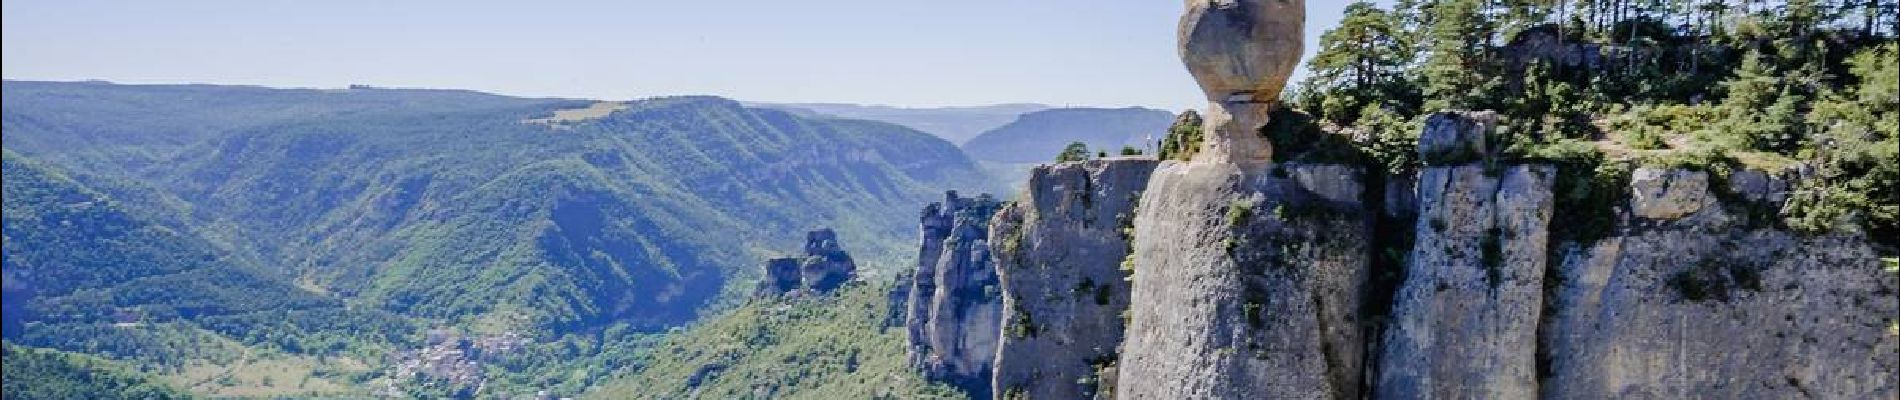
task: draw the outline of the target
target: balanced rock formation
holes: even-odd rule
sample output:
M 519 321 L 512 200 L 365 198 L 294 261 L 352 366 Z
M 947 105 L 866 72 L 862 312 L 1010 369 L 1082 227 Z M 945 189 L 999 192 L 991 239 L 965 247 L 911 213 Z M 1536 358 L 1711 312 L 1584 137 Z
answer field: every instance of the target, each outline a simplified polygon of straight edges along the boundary
M 839 245 L 836 233 L 828 228 L 808 232 L 803 257 L 791 257 L 768 259 L 763 268 L 763 275 L 755 296 L 778 296 L 800 293 L 829 293 L 856 278 L 856 266 L 850 255 Z
M 1272 165 L 1273 148 L 1261 131 L 1299 57 L 1304 16 L 1303 0 L 1189 0 L 1180 27 L 1180 54 L 1211 104 L 1202 119 L 1202 147 L 1189 162 L 1163 161 L 1142 196 L 1134 224 L 1134 292 L 1116 389 L 1118 397 L 1135 399 L 1358 398 L 1364 349 L 1358 312 L 1370 259 L 1372 208 L 1362 204 L 1361 170 L 1340 165 Z
M 1128 309 L 1130 286 L 1123 264 L 1129 253 L 1135 206 L 1158 161 L 1148 158 L 1115 158 L 1034 167 L 1022 198 L 1005 206 L 992 221 L 989 243 L 997 262 L 1003 293 L 1003 331 L 996 361 L 994 390 L 1003 398 L 1055 399 L 1110 398 L 1124 327 L 1123 313 Z
M 1299 62 L 1303 44 L 1304 0 L 1187 0 L 1187 9 L 1181 20 L 1178 35 L 1180 56 L 1211 104 L 1204 118 L 1208 135 L 1204 152 L 1216 162 L 1264 162 L 1270 159 L 1272 147 L 1258 132 L 1266 124 L 1268 115 L 1277 105 L 1280 93 Z
M 1758 172 L 1740 171 L 1730 176 L 1727 188 L 1700 171 L 1645 168 L 1632 173 L 1629 204 L 1618 217 L 1617 234 L 1591 243 L 1562 245 L 1550 304 L 1545 304 L 1549 317 L 1540 339 L 1549 372 L 1542 392 L 1550 399 L 1641 398 L 1896 398 L 1900 393 L 1900 336 L 1890 329 L 1900 311 L 1900 274 L 1880 271 L 1880 261 L 1864 239 L 1840 234 L 1804 236 L 1772 228 L 1770 221 L 1751 220 L 1748 207 L 1779 208 L 1786 185 Z
M 990 220 L 1002 204 L 987 194 L 964 199 L 951 190 L 943 201 L 926 206 L 920 218 L 921 238 L 918 267 L 912 278 L 906 326 L 909 342 L 908 357 L 910 363 L 928 378 L 960 388 L 979 398 L 989 398 L 996 348 L 1001 326 L 1001 289 L 988 242 Z

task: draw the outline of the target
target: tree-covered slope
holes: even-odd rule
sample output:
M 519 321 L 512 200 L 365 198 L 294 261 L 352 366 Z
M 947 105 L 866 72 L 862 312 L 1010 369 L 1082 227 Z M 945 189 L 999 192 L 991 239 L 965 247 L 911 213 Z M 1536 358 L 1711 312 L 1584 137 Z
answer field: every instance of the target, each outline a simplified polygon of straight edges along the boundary
M 121 208 L 116 202 L 70 179 L 62 173 L 9 151 L 4 151 L 4 183 L 4 245 L 0 247 L 7 289 L 8 328 L 17 328 L 22 320 L 84 322 L 150 318 L 165 319 L 220 315 L 267 310 L 294 310 L 337 305 L 335 301 L 297 289 L 262 271 L 233 264 L 208 242 L 176 229 L 151 222 Z
M 870 260 L 903 258 L 911 209 L 946 189 L 985 190 L 990 186 L 981 171 L 953 145 L 912 129 L 885 123 L 798 115 L 707 96 L 634 101 L 600 118 L 551 124 L 529 121 L 559 110 L 586 107 L 590 102 L 509 98 L 468 92 L 367 89 L 325 91 L 206 86 L 167 87 L 9 81 L 7 146 L 25 154 L 89 174 L 74 179 L 91 184 L 127 179 L 154 190 L 108 190 L 183 211 L 178 224 L 239 258 L 272 267 L 303 286 L 398 313 L 494 328 L 536 327 L 563 330 L 615 322 L 654 328 L 684 322 L 720 297 L 728 281 L 749 279 L 755 261 L 779 249 L 795 248 L 796 232 L 827 225 L 864 242 L 855 252 Z M 80 137 L 138 151 L 139 157 L 101 157 L 72 133 L 85 131 Z M 164 142 L 121 128 L 107 129 L 75 117 L 83 114 L 163 133 Z M 16 107 L 13 92 L 28 100 Z
M 109 361 L 83 355 L 18 346 L 5 341 L 0 347 L 4 360 L 0 365 L 5 378 L 0 387 L 0 398 L 11 400 L 64 399 L 141 399 L 183 399 L 191 396 L 154 378 Z
M 365 373 L 362 360 L 375 360 L 390 349 L 408 341 L 417 328 L 412 320 L 371 309 L 348 308 L 339 300 L 293 286 L 285 277 L 235 258 L 192 231 L 153 221 L 184 218 L 152 218 L 163 209 L 134 210 L 51 166 L 4 149 L 4 245 L 0 245 L 0 275 L 4 275 L 5 336 L 10 343 L 99 356 L 203 394 L 304 395 L 348 393 L 341 374 Z M 14 356 L 10 347 L 6 381 L 40 379 L 31 371 L 14 369 Z M 84 388 L 111 389 L 110 381 L 99 381 Z M 138 185 L 119 181 L 124 188 Z
M 1115 154 L 1124 146 L 1146 149 L 1162 136 L 1173 120 L 1173 114 L 1167 111 L 1133 107 L 1116 109 L 1090 108 L 1063 108 L 1046 110 L 1024 114 L 1010 123 L 983 133 L 965 143 L 962 148 L 975 159 L 1007 163 L 1047 162 L 1072 142 L 1083 142 L 1093 149 Z
M 782 300 L 757 300 L 706 320 L 668 338 L 648 353 L 651 359 L 624 375 L 609 380 L 583 397 L 608 399 L 649 398 L 782 398 L 786 399 L 963 398 L 962 394 L 946 386 L 928 383 L 906 364 L 903 328 L 887 325 L 890 309 L 887 284 L 859 284 L 842 289 L 834 296 L 815 296 Z

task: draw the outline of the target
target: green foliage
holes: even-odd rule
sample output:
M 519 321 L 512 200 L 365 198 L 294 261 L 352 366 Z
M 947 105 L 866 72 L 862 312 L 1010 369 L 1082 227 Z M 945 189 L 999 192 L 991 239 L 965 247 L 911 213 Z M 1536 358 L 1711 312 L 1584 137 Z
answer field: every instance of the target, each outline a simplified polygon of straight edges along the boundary
M 1090 159 L 1088 147 L 1086 143 L 1080 142 L 1072 142 L 1065 147 L 1055 158 L 1055 162 L 1059 163 L 1068 162 L 1085 161 Z
M 1817 103 L 1808 118 L 1812 121 L 1828 121 L 1818 127 L 1806 153 L 1815 158 L 1815 177 L 1801 181 L 1786 210 L 1789 226 L 1808 231 L 1824 231 L 1845 227 L 1859 226 L 1889 249 L 1900 248 L 1900 199 L 1900 140 L 1900 76 L 1900 45 L 1888 44 L 1857 53 L 1848 61 L 1855 84 L 1830 92 Z
M 1559 190 L 1568 192 L 1568 204 L 1603 211 L 1632 164 L 1673 164 L 1724 171 L 1746 167 L 1790 177 L 1789 170 L 1802 170 L 1794 196 L 1779 212 L 1785 225 L 1809 232 L 1862 230 L 1889 252 L 1900 248 L 1900 199 L 1894 139 L 1896 86 L 1896 25 L 1881 19 L 1893 15 L 1893 7 L 1863 9 L 1857 4 L 1802 1 L 1741 6 L 1730 2 L 1488 2 L 1472 0 L 1400 1 L 1385 11 L 1366 4 L 1352 4 L 1342 25 L 1322 37 L 1330 44 L 1308 65 L 1314 72 L 1289 96 L 1291 105 L 1341 126 L 1323 128 L 1352 134 L 1362 154 L 1391 174 L 1404 174 L 1414 162 L 1403 155 L 1404 137 L 1387 133 L 1425 114 L 1448 109 L 1495 110 L 1501 115 L 1502 161 L 1549 159 L 1560 164 Z M 1581 237 L 1600 237 L 1614 213 L 1593 211 L 1573 224 L 1554 223 Z M 1413 89 L 1367 94 L 1371 87 Z M 1361 75 L 1379 78 L 1372 86 Z M 1288 144 L 1276 139 L 1276 151 Z
M 1158 152 L 1158 158 L 1162 160 L 1173 160 L 1188 161 L 1201 150 L 1204 134 L 1203 119 L 1196 111 L 1188 110 L 1182 112 L 1168 129 L 1167 133 L 1161 141 Z
M 1275 162 L 1291 162 L 1337 164 L 1357 164 L 1364 160 L 1364 156 L 1358 146 L 1348 136 L 1323 129 L 1313 116 L 1300 111 L 1281 107 L 1270 114 L 1268 124 L 1262 128 L 1262 132 L 1270 140 L 1274 147 L 1272 156 Z
M 902 329 L 887 329 L 884 325 L 888 310 L 887 284 L 847 286 L 835 296 L 816 296 L 783 301 L 755 301 L 706 320 L 669 337 L 650 352 L 651 357 L 624 375 L 607 381 L 582 397 L 599 398 L 676 398 L 695 397 L 718 398 L 963 398 L 961 394 L 946 386 L 928 383 L 907 366 Z
M 1530 150 L 1525 156 L 1526 161 L 1548 163 L 1557 167 L 1557 176 L 1553 183 L 1554 209 L 1565 211 L 1554 213 L 1551 223 L 1552 236 L 1558 240 L 1591 242 L 1614 233 L 1617 206 L 1627 202 L 1629 176 L 1633 169 L 1632 164 L 1608 159 L 1589 142 L 1573 140 L 1564 140 Z
M 1305 109 L 1335 123 L 1346 124 L 1362 118 L 1360 112 L 1371 107 L 1390 106 L 1411 109 L 1417 105 L 1401 102 L 1416 91 L 1403 77 L 1404 67 L 1412 61 L 1413 52 L 1405 34 L 1398 31 L 1393 17 L 1370 2 L 1358 1 L 1347 6 L 1338 27 L 1324 33 L 1320 39 L 1320 51 L 1306 64 L 1312 75 L 1308 85 L 1321 85 L 1332 90 L 1310 92 L 1318 98 L 1303 99 Z
M 4 342 L 4 383 L 0 389 L 6 399 L 34 400 L 33 399 L 185 399 L 193 396 L 114 362 L 83 355 L 17 346 L 10 342 Z
M 1132 146 L 1126 146 L 1126 145 L 1122 147 L 1118 155 L 1125 156 L 1136 156 L 1143 155 L 1143 151 Z
M 1253 202 L 1245 200 L 1235 200 L 1226 208 L 1225 219 L 1229 227 L 1237 227 L 1249 220 L 1252 216 Z

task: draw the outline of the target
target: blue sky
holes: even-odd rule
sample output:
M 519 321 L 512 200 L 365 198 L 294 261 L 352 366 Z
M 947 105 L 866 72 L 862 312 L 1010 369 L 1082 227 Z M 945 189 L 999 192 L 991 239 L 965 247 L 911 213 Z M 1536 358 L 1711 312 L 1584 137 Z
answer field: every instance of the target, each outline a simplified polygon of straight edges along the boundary
M 173 1 L 7 0 L 0 4 L 0 62 L 6 79 L 61 80 L 102 79 L 127 83 L 209 83 L 301 87 L 339 87 L 350 84 L 471 89 L 514 95 L 622 99 L 688 94 L 711 94 L 752 101 L 839 102 L 909 106 L 936 106 L 1028 102 L 1082 106 L 1145 106 L 1175 109 L 1199 106 L 1198 92 L 1174 53 L 1174 29 L 1182 7 L 1181 0 L 885 0 L 535 1 L 183 0 Z M 1320 31 L 1335 24 L 1345 3 L 1313 1 L 1308 3 L 1309 54 Z

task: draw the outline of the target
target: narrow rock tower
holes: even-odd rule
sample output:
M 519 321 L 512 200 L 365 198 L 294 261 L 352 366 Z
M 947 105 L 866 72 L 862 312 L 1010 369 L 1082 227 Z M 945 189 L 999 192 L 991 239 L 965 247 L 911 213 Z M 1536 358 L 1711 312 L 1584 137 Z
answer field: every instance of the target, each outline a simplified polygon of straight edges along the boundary
M 1164 161 L 1153 174 L 1136 210 L 1132 247 L 1134 272 L 1128 325 L 1116 383 L 1117 399 L 1359 398 L 1365 350 L 1359 312 L 1370 254 L 1372 212 L 1363 203 L 1362 170 L 1352 165 L 1273 163 L 1273 148 L 1261 131 L 1300 55 L 1305 2 L 1297 0 L 1190 0 L 1180 28 L 1180 55 L 1211 103 L 1204 117 L 1202 148 L 1188 160 Z

